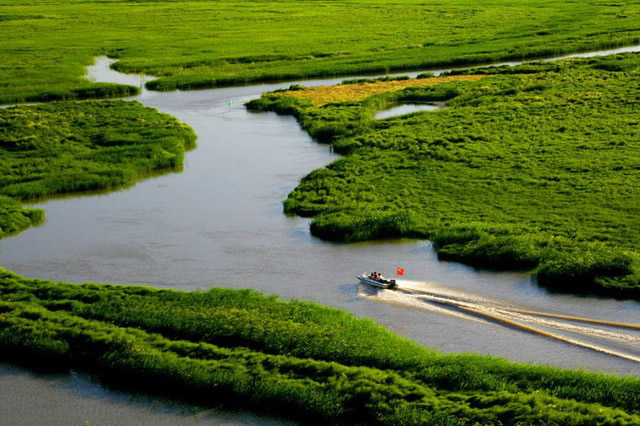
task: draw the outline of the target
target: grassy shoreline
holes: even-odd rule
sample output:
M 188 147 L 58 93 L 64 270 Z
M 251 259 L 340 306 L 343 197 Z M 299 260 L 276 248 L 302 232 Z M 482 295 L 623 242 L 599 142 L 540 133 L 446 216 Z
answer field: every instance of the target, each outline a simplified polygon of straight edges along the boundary
M 135 102 L 119 101 L 78 101 L 26 106 L 19 106 L 0 109 L 0 153 L 2 160 L 0 167 L 0 238 L 17 233 L 44 220 L 44 211 L 40 209 L 24 209 L 20 203 L 75 193 L 122 188 L 148 176 L 170 170 L 179 170 L 183 163 L 185 151 L 194 148 L 196 136 L 192 129 L 169 116 Z
M 217 404 L 220 398 L 235 398 L 238 404 L 299 418 L 311 415 L 324 421 L 362 421 L 385 424 L 498 424 L 632 424 L 639 422 L 640 406 L 636 396 L 640 388 L 640 379 L 511 363 L 501 359 L 474 355 L 443 355 L 400 338 L 379 325 L 340 310 L 300 301 L 285 302 L 253 291 L 216 288 L 205 292 L 183 292 L 142 287 L 89 284 L 80 285 L 28 279 L 0 269 L 0 347 L 3 358 L 38 363 L 45 357 L 50 367 L 79 369 L 135 388 L 165 389 L 208 404 Z
M 530 64 L 520 66 L 482 69 L 459 73 L 486 75 L 483 80 L 450 82 L 433 86 L 411 87 L 403 90 L 377 94 L 364 99 L 313 105 L 319 89 L 297 88 L 293 91 L 268 94 L 247 104 L 251 110 L 269 110 L 296 116 L 302 127 L 320 142 L 330 143 L 344 158 L 305 176 L 284 203 L 285 212 L 313 218 L 310 232 L 327 240 L 354 241 L 393 237 L 431 238 L 441 258 L 497 269 L 535 269 L 539 283 L 555 290 L 576 293 L 592 293 L 623 298 L 640 298 L 640 256 L 637 246 L 637 189 L 640 179 L 635 131 L 635 81 L 640 55 L 630 54 L 602 58 Z M 375 111 L 395 102 L 447 101 L 448 109 L 377 121 L 373 119 Z M 336 100 L 340 92 L 356 93 L 349 86 L 336 86 Z
M 453 0 L 442 3 L 426 3 L 415 0 L 398 3 L 382 0 L 357 1 L 300 3 L 289 0 L 260 0 L 250 3 L 229 0 L 214 2 L 205 0 L 144 2 L 79 0 L 63 2 L 46 0 L 33 4 L 7 0 L 0 15 L 0 53 L 5 61 L 0 67 L 1 103 L 131 95 L 136 89 L 129 86 L 97 84 L 83 80 L 84 68 L 95 56 L 104 55 L 120 59 L 115 68 L 124 72 L 149 74 L 160 78 L 147 85 L 154 90 L 192 89 L 258 82 L 428 68 L 432 66 L 488 63 L 501 60 L 539 57 L 637 44 L 640 40 L 640 4 L 554 2 L 550 0 L 493 0 L 480 4 L 466 0 Z
M 180 76 L 162 77 L 144 84 L 147 89 L 157 91 L 171 91 L 180 90 L 184 91 L 249 85 L 264 83 L 275 83 L 306 79 L 321 78 L 347 78 L 354 75 L 369 75 L 373 76 L 381 74 L 417 71 L 425 71 L 449 67 L 466 67 L 483 66 L 501 62 L 543 59 L 578 53 L 586 53 L 609 49 L 613 49 L 639 45 L 640 38 L 633 37 L 622 42 L 605 42 L 595 45 L 584 46 L 576 48 L 561 48 L 549 49 L 545 47 L 539 47 L 525 52 L 508 54 L 466 56 L 462 58 L 455 58 L 443 60 L 427 60 L 416 63 L 401 63 L 393 65 L 381 65 L 377 62 L 366 65 L 336 67 L 336 64 L 328 64 L 309 71 L 304 70 L 283 72 L 264 72 L 258 75 L 221 76 L 213 78 L 209 76 L 200 76 L 196 78 L 191 78 Z M 115 69 L 127 73 L 138 73 L 144 71 L 116 64 Z

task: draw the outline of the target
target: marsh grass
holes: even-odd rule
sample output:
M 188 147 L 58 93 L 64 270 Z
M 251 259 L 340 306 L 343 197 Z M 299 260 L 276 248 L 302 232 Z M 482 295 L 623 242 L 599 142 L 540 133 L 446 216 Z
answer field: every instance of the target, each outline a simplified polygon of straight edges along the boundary
M 44 210 L 40 209 L 26 209 L 22 207 L 21 203 L 9 197 L 0 196 L 0 239 L 20 232 L 34 225 L 41 224 L 44 220 Z
M 483 1 L 455 0 L 433 4 L 415 0 L 396 2 L 382 0 L 302 3 L 290 0 L 226 1 L 107 1 L 79 0 L 69 1 L 45 0 L 35 3 L 5 0 L 0 11 L 0 86 L 0 103 L 120 96 L 134 94 L 135 87 L 90 83 L 82 78 L 93 57 L 105 54 L 120 61 L 114 66 L 121 72 L 140 73 L 161 77 L 146 85 L 155 90 L 193 89 L 264 81 L 281 81 L 301 78 L 375 73 L 453 65 L 488 63 L 496 61 L 548 56 L 636 44 L 640 38 L 640 5 L 634 2 L 593 2 L 498 0 Z
M 146 389 L 209 404 L 227 402 L 301 418 L 313 418 L 323 422 L 348 421 L 389 424 L 629 424 L 639 423 L 640 405 L 636 397 L 640 384 L 639 379 L 509 363 L 501 359 L 471 355 L 443 355 L 398 337 L 371 320 L 359 318 L 340 310 L 300 301 L 287 302 L 249 290 L 214 289 L 191 293 L 139 287 L 90 284 L 78 285 L 27 279 L 0 269 L 0 357 L 29 364 L 46 362 L 50 367 L 82 369 L 123 386 Z
M 640 54 L 625 54 L 606 58 L 529 64 L 517 67 L 498 67 L 459 72 L 468 75 L 492 75 L 478 81 L 457 81 L 419 87 L 424 80 L 415 80 L 416 86 L 399 90 L 317 106 L 303 96 L 318 89 L 264 95 L 246 105 L 251 109 L 294 114 L 304 129 L 345 157 L 304 177 L 284 203 L 285 212 L 313 218 L 311 232 L 328 240 L 357 241 L 390 237 L 415 237 L 432 239 L 442 259 L 461 261 L 481 267 L 536 270 L 538 283 L 558 291 L 593 293 L 625 298 L 640 298 L 640 255 L 638 251 L 640 206 L 640 147 L 637 141 Z M 448 109 L 373 121 L 375 111 L 397 101 L 447 101 Z M 321 90 L 356 94 L 351 84 Z
M 137 180 L 164 171 L 182 167 L 185 151 L 195 146 L 195 134 L 190 128 L 169 116 L 135 102 L 115 101 L 86 101 L 82 102 L 61 102 L 49 104 L 14 107 L 0 109 L 0 215 L 0 237 L 16 233 L 42 221 L 45 213 L 39 209 L 24 209 L 19 202 L 67 194 L 111 189 L 133 184 Z

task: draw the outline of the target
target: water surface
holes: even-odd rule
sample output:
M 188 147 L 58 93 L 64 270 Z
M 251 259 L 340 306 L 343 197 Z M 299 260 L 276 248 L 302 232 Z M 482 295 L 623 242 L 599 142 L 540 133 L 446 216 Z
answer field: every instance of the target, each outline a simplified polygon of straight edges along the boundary
M 445 106 L 444 102 L 437 103 L 402 103 L 393 105 L 383 110 L 377 112 L 374 116 L 375 119 L 384 119 L 392 117 L 404 115 L 416 112 L 425 111 L 433 111 L 444 108 Z
M 276 425 L 283 426 L 295 424 L 281 419 L 244 411 L 223 410 L 219 408 L 191 406 L 164 398 L 129 392 L 125 393 L 104 386 L 85 375 L 74 372 L 69 374 L 39 373 L 20 368 L 7 364 L 0 363 L 0 422 L 3 426 L 24 425 L 34 426 L 75 425 L 80 426 L 88 422 L 91 426 L 110 425 L 198 426 L 205 425 Z

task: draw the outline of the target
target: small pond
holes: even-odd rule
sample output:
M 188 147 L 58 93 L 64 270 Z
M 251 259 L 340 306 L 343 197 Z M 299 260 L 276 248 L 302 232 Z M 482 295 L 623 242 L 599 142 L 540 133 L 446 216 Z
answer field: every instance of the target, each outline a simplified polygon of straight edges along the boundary
M 376 119 L 384 119 L 392 117 L 399 116 L 422 111 L 435 111 L 446 107 L 445 102 L 439 102 L 419 103 L 398 103 L 390 105 L 389 107 L 376 113 L 374 117 Z

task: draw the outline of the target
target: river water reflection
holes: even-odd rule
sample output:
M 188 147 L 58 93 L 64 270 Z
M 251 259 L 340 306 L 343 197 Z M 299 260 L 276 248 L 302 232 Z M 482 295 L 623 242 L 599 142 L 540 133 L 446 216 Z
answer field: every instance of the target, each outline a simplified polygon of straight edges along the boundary
M 403 266 L 413 287 L 427 288 L 431 285 L 452 292 L 463 292 L 512 307 L 629 323 L 640 324 L 640 303 L 551 294 L 532 283 L 529 273 L 480 271 L 457 263 L 439 262 L 429 242 L 405 240 L 350 244 L 324 242 L 309 235 L 308 220 L 282 215 L 282 202 L 303 175 L 338 158 L 327 147 L 313 142 L 292 117 L 248 112 L 242 104 L 266 91 L 287 87 L 289 83 L 165 93 L 145 91 L 135 99 L 169 114 L 192 126 L 199 136 L 197 149 L 187 154 L 184 171 L 146 180 L 133 187 L 103 195 L 58 199 L 36 204 L 47 210 L 47 222 L 0 243 L 0 265 L 25 276 L 74 282 L 105 282 L 148 285 L 185 290 L 205 289 L 213 287 L 250 288 L 287 299 L 296 298 L 342 308 L 361 316 L 370 317 L 410 339 L 444 352 L 472 352 L 495 355 L 516 361 L 636 375 L 640 374 L 637 363 L 495 324 L 427 310 L 419 298 L 371 291 L 358 285 L 355 275 L 366 270 L 392 271 L 397 264 Z M 0 409 L 6 415 L 13 405 L 11 391 L 4 385 L 9 377 L 17 388 L 42 385 L 40 378 L 2 366 L 0 370 Z M 154 411 L 148 405 L 131 402 L 133 423 L 153 423 Z M 107 413 L 114 398 L 86 381 Z M 68 398 L 57 408 L 61 416 L 76 404 Z M 339 80 L 313 80 L 298 83 L 307 85 L 334 84 Z M 623 350 L 640 356 L 640 349 L 624 344 Z M 19 403 L 13 418 L 21 418 Z M 59 385 L 47 385 L 43 387 L 56 390 Z M 252 423 L 241 416 L 239 423 Z

